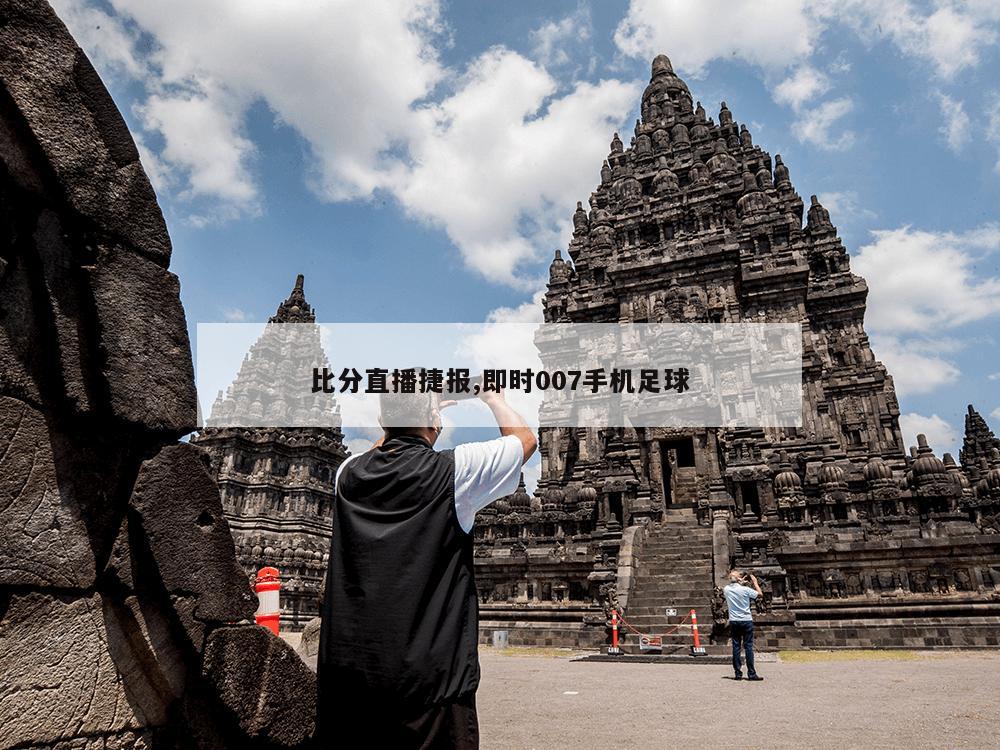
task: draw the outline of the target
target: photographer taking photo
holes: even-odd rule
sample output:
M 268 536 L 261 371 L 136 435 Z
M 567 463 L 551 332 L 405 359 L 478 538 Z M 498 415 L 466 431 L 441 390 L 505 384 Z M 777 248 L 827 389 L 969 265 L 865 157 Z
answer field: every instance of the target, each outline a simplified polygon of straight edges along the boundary
M 490 503 L 517 490 L 522 466 L 537 448 L 536 435 L 521 416 L 507 404 L 501 391 L 480 393 L 479 397 L 491 410 L 502 435 L 497 439 L 460 445 L 452 450 L 435 451 L 432 447 L 442 432 L 441 410 L 455 402 L 438 400 L 436 394 L 382 394 L 380 420 L 385 435 L 369 450 L 346 460 L 338 469 L 330 556 L 323 605 L 318 670 L 317 747 L 440 748 L 478 749 L 479 741 L 475 696 L 479 681 L 478 644 L 478 601 L 473 568 L 473 526 L 476 513 Z
M 752 601 L 762 595 L 762 591 L 754 574 L 749 574 L 749 580 L 752 584 L 752 588 L 746 585 L 748 579 L 741 571 L 734 569 L 729 574 L 730 582 L 723 589 L 729 612 L 729 622 L 732 639 L 732 657 L 736 680 L 742 680 L 741 644 L 745 651 L 748 675 L 747 680 L 760 681 L 764 679 L 756 674 L 754 661 L 754 628 L 750 606 Z

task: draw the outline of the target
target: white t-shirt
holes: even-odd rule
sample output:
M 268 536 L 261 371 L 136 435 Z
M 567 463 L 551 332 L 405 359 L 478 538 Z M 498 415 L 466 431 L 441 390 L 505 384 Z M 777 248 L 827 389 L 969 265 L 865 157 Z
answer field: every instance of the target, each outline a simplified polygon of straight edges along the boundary
M 468 533 L 472 531 L 476 513 L 499 498 L 512 494 L 518 487 L 523 460 L 523 446 L 517 436 L 509 435 L 486 441 L 461 444 L 454 449 L 455 477 L 455 509 L 461 527 Z M 346 465 L 360 453 L 345 460 L 338 468 L 335 481 L 335 489 L 341 473 Z

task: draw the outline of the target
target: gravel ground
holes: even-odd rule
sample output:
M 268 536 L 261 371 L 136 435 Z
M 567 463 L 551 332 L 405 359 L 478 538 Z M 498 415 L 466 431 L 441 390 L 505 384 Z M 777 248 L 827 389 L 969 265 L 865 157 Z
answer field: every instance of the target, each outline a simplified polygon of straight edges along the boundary
M 728 667 L 715 665 L 573 663 L 567 655 L 514 653 L 503 654 L 484 649 L 481 655 L 483 674 L 478 703 L 483 750 L 638 750 L 670 748 L 992 748 L 1000 746 L 1000 652 L 974 652 L 792 655 L 783 662 L 758 663 L 763 683 L 735 682 Z

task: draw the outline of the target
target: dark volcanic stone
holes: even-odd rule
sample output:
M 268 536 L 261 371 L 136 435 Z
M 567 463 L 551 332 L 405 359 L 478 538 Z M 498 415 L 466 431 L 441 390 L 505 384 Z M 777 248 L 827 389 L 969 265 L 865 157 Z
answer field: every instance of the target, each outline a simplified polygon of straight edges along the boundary
M 118 246 L 101 248 L 97 262 L 89 271 L 99 332 L 98 344 L 104 356 L 103 369 L 114 414 L 125 420 L 177 435 L 192 431 L 196 422 L 196 401 L 189 341 L 184 313 L 179 301 L 179 284 L 176 276 L 153 263 Z
M 237 564 L 233 541 L 223 512 L 216 485 L 209 474 L 201 450 L 186 444 L 175 444 L 164 448 L 153 458 L 144 463 L 138 477 L 131 503 L 136 520 L 146 539 L 166 591 L 174 600 L 174 604 L 195 646 L 200 648 L 204 626 L 252 619 L 256 608 L 256 597 L 245 574 Z
M 68 482 L 60 483 L 54 459 L 49 429 L 42 414 L 23 402 L 12 398 L 0 396 L 0 526 L 3 530 L 3 540 L 0 546 L 0 585 L 44 586 L 64 588 L 85 588 L 93 584 L 96 572 L 94 554 L 73 486 Z
M 134 711 L 115 665 L 108 651 L 108 634 L 104 625 L 100 598 L 96 595 L 76 599 L 58 598 L 39 593 L 12 596 L 0 623 L 0 744 L 8 748 L 37 743 L 51 743 L 72 738 L 141 729 L 147 722 Z
M 0 81 L 28 125 L 72 207 L 102 231 L 128 242 L 130 246 L 165 267 L 169 261 L 170 243 L 154 193 L 140 163 L 138 151 L 121 116 L 90 63 L 45 0 L 0 0 Z
M 306 741 L 313 733 L 316 708 L 315 676 L 288 644 L 265 629 L 255 625 L 218 628 L 209 635 L 204 654 L 203 673 L 213 686 L 224 705 L 234 713 L 242 730 L 252 738 L 259 738 L 283 747 L 293 747 Z

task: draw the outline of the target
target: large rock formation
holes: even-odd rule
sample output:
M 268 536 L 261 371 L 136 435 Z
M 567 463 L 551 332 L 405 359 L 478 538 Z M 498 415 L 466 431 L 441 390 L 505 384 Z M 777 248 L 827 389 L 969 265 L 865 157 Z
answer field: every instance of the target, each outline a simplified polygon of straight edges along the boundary
M 165 224 L 129 132 L 93 68 L 48 4 L 41 0 L 0 0 L 0 531 L 0 748 L 299 747 L 309 742 L 316 691 L 311 672 L 284 643 L 252 623 L 256 600 L 238 563 L 218 492 L 200 449 L 175 442 L 195 427 L 196 405 L 189 341 L 176 277 L 167 270 L 171 248 Z

